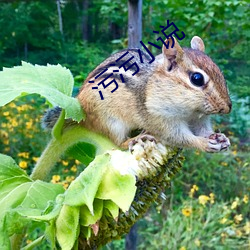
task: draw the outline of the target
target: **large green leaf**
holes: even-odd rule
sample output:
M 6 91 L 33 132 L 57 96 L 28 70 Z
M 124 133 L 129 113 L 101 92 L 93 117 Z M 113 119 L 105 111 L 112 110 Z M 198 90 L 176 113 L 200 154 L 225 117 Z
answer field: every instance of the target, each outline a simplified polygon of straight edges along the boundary
M 59 194 L 64 193 L 63 186 L 50 183 L 46 183 L 39 180 L 35 181 L 31 180 L 24 171 L 20 169 L 11 157 L 4 155 L 0 155 L 0 202 L 1 206 L 0 213 L 0 249 L 9 249 L 9 237 L 15 233 L 21 233 L 23 228 L 29 224 L 32 220 L 28 216 L 33 217 L 42 215 L 46 212 L 49 213 L 53 220 L 59 213 L 61 208 L 63 199 L 56 199 Z
M 78 236 L 79 232 L 79 220 L 80 208 L 66 205 L 64 205 L 61 210 L 60 214 L 56 221 L 56 236 L 59 243 L 62 249 L 67 250 L 71 250 L 73 247 Z
M 101 182 L 97 192 L 96 197 L 97 198 L 105 200 L 111 200 L 121 208 L 124 212 L 128 211 L 131 204 L 134 198 L 136 190 L 136 181 L 135 176 L 129 174 L 123 175 L 118 171 L 111 167 L 109 168 L 108 168 Z
M 86 165 L 87 165 L 91 162 L 92 162 L 95 157 L 96 152 L 96 148 L 91 144 L 83 142 L 78 142 L 80 143 L 75 144 L 68 149 L 66 153 L 70 156 L 80 161 Z
M 72 182 L 68 189 L 65 193 L 65 199 L 64 203 L 71 206 L 79 206 L 86 205 L 92 214 L 94 213 L 93 208 L 93 202 L 97 191 L 103 177 L 107 169 L 110 164 L 110 154 L 102 154 L 104 155 L 97 156 L 93 162 L 78 176 L 76 180 Z
M 74 80 L 70 71 L 64 67 L 60 65 L 49 65 L 45 66 L 33 65 L 22 61 L 22 66 L 17 66 L 13 68 L 4 68 L 2 72 L 0 72 L 0 107 L 8 103 L 17 97 L 23 95 L 35 93 L 40 95 L 44 97 L 54 106 L 59 106 L 65 110 L 66 114 L 66 118 L 71 118 L 74 120 L 79 121 L 83 119 L 84 115 L 80 104 L 76 98 L 71 97 L 73 89 Z

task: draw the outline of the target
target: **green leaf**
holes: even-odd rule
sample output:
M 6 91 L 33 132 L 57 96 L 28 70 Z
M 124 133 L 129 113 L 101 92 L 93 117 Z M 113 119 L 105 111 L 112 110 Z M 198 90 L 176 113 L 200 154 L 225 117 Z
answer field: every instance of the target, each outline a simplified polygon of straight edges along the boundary
M 78 142 L 80 143 L 75 144 L 69 148 L 66 152 L 66 154 L 78 160 L 86 165 L 87 165 L 91 162 L 92 162 L 95 157 L 96 152 L 96 148 L 91 144 L 83 142 Z
M 67 250 L 71 250 L 73 247 L 78 236 L 79 232 L 79 220 L 80 208 L 78 207 L 74 207 L 66 205 L 64 205 L 61 210 L 59 216 L 56 221 L 56 237 L 62 249 Z
M 78 122 L 84 118 L 84 115 L 80 104 L 76 98 L 71 97 L 73 89 L 74 80 L 70 71 L 64 67 L 60 65 L 49 65 L 45 66 L 33 65 L 22 61 L 22 66 L 17 66 L 13 68 L 4 68 L 2 72 L 0 72 L 0 107 L 8 103 L 13 100 L 18 96 L 36 93 L 46 98 L 51 104 L 55 106 L 59 106 L 65 110 L 66 114 L 66 118 L 71 118 L 74 120 L 78 121 Z
M 3 180 L 14 177 L 21 176 L 26 176 L 28 179 L 28 176 L 16 163 L 11 157 L 6 155 L 0 154 L 0 181 Z
M 110 165 L 110 154 L 104 154 L 96 157 L 94 161 L 90 163 L 90 164 L 70 185 L 68 189 L 65 193 L 65 197 L 64 204 L 72 206 L 78 206 L 87 205 L 87 206 L 93 215 L 93 203 L 96 193 L 106 171 Z
M 34 182 L 33 182 L 28 191 L 26 196 L 23 201 L 20 205 L 20 208 L 22 208 L 26 209 L 27 213 L 29 209 L 35 209 L 41 212 L 47 207 L 47 203 L 51 200 L 55 200 L 56 196 L 59 194 L 64 193 L 64 189 L 61 185 L 50 183 L 43 182 L 39 180 L 38 180 Z
M 111 167 L 110 167 L 105 174 L 99 187 L 97 194 L 96 193 L 96 198 L 103 199 L 111 200 L 121 208 L 124 212 L 128 211 L 131 204 L 134 198 L 136 190 L 136 180 L 134 176 L 129 174 L 125 175 L 121 175 L 118 171 Z
M 107 209 L 108 209 L 108 210 L 114 219 L 118 218 L 119 212 L 119 208 L 113 201 L 109 200 L 104 200 L 104 202 L 103 207 Z
M 94 214 L 92 214 L 86 205 L 80 207 L 80 225 L 83 226 L 87 226 L 95 224 L 102 216 L 103 212 L 103 200 L 95 199 L 93 203 Z
M 65 120 L 65 111 L 66 110 L 62 109 L 61 113 L 52 130 L 52 134 L 54 138 L 59 139 L 61 138 L 63 128 Z
M 0 181 L 0 202 L 2 198 L 3 198 L 14 189 L 18 186 L 22 184 L 23 183 L 27 182 L 31 182 L 30 178 L 29 178 L 25 176 L 16 176 L 18 177 L 13 177 Z

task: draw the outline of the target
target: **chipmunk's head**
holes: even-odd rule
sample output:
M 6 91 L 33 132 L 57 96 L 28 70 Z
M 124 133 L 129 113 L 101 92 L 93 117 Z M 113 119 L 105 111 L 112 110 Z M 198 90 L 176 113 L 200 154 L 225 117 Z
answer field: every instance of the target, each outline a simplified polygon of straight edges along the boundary
M 192 112 L 196 112 L 206 114 L 210 114 L 221 113 L 225 114 L 230 112 L 232 106 L 227 87 L 226 82 L 222 73 L 216 64 L 204 53 L 205 47 L 201 37 L 196 36 L 191 39 L 191 48 L 181 48 L 176 39 L 168 38 L 165 42 L 170 44 L 168 49 L 163 45 L 162 52 L 163 50 L 159 72 L 161 75 L 160 79 L 165 79 L 165 81 L 161 81 L 162 86 L 167 82 L 168 82 L 162 91 L 167 95 L 171 92 L 171 101 L 174 106 L 179 107 L 179 110 L 184 109 L 192 109 Z M 173 49 L 171 47 L 174 41 Z M 168 95 L 165 99 L 169 99 Z

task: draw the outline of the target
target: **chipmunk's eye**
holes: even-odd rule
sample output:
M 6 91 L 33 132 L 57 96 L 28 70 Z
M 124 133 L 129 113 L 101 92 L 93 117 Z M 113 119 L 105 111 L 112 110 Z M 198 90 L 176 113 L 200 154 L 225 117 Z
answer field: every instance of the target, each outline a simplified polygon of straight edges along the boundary
M 200 87 L 204 85 L 204 78 L 202 74 L 197 72 L 194 73 L 193 72 L 190 76 L 190 79 L 192 83 L 196 86 L 199 86 Z

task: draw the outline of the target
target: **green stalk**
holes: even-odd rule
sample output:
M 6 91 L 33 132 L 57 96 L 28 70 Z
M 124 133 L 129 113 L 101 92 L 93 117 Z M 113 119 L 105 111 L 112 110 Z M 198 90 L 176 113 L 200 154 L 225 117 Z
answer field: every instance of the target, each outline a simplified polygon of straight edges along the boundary
M 75 126 L 71 126 L 64 130 L 61 136 L 56 138 L 52 138 L 51 140 L 42 154 L 33 170 L 33 171 L 30 177 L 34 180 L 40 179 L 41 180 L 46 180 L 46 179 L 58 160 L 59 160 L 62 154 L 71 146 L 79 142 L 84 142 L 92 144 L 95 146 L 97 151 L 96 154 L 97 155 L 101 154 L 108 150 L 119 148 L 108 139 L 101 135 L 91 131 L 81 126 L 77 125 Z

